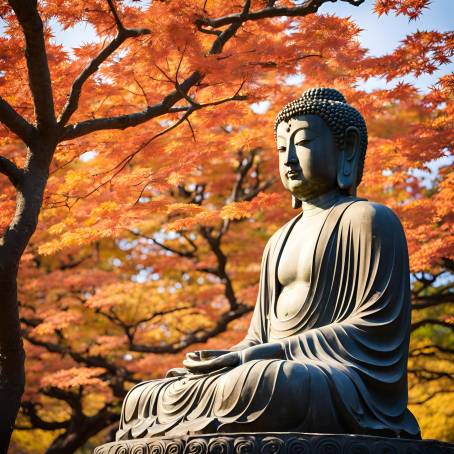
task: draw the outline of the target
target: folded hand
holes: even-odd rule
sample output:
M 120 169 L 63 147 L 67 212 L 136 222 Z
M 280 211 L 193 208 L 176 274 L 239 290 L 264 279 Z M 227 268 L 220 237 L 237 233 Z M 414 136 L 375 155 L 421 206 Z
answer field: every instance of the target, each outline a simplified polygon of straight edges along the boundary
M 201 350 L 203 351 L 192 352 L 187 354 L 183 364 L 191 373 L 204 373 L 209 372 L 227 367 L 234 367 L 240 364 L 241 360 L 239 352 L 232 352 L 224 350 Z

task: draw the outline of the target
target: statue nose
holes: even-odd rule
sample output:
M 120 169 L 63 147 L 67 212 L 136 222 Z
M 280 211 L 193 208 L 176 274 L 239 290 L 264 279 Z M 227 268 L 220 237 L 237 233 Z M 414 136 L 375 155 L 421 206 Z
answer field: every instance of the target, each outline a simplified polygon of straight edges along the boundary
M 295 147 L 293 143 L 289 143 L 287 149 L 287 153 L 286 160 L 284 164 L 284 165 L 289 166 L 291 166 L 298 163 L 298 160 Z

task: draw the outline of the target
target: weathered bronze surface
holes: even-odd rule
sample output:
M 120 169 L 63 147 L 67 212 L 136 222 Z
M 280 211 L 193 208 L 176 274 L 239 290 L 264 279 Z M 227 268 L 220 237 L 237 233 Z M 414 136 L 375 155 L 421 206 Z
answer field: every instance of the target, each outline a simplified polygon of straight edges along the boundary
M 94 454 L 454 454 L 454 445 L 433 440 L 392 439 L 381 437 L 353 435 L 331 435 L 292 433 L 256 433 L 244 434 L 215 434 L 169 437 L 150 438 L 135 440 L 128 440 L 105 444 L 95 449 Z
M 184 363 L 185 368 L 171 371 L 166 378 L 140 383 L 129 392 L 123 406 L 117 440 L 202 433 L 269 432 L 299 432 L 378 435 L 389 437 L 420 438 L 418 423 L 407 408 L 407 363 L 410 321 L 410 291 L 407 247 L 403 230 L 397 216 L 387 207 L 356 197 L 356 188 L 361 179 L 367 140 L 367 130 L 361 115 L 346 103 L 342 95 L 332 88 L 306 91 L 302 97 L 283 108 L 276 121 L 276 137 L 279 156 L 279 170 L 283 185 L 292 195 L 294 207 L 302 207 L 302 211 L 273 235 L 266 246 L 261 267 L 260 288 L 254 313 L 246 339 L 228 351 L 204 351 L 188 354 Z M 364 452 L 382 452 L 367 448 Z

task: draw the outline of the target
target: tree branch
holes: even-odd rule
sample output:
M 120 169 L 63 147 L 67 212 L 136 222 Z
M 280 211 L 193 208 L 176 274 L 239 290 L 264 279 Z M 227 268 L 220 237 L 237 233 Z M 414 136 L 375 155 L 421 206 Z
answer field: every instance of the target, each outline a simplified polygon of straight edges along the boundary
M 21 406 L 23 414 L 29 419 L 31 426 L 30 428 L 26 427 L 20 427 L 16 426 L 15 428 L 19 430 L 33 430 L 37 429 L 54 431 L 55 430 L 68 428 L 70 424 L 70 420 L 60 421 L 47 421 L 43 419 L 39 416 L 36 403 L 30 401 L 22 402 Z
M 83 414 L 82 409 L 82 403 L 80 398 L 79 393 L 74 392 L 65 390 L 54 386 L 50 386 L 40 390 L 43 394 L 63 401 L 67 403 L 72 408 L 74 412 L 78 413 Z
M 157 133 L 149 139 L 144 142 L 134 151 L 128 155 L 106 173 L 110 173 L 114 172 L 111 177 L 101 183 L 85 195 L 76 197 L 76 202 L 81 199 L 89 196 L 100 189 L 100 188 L 109 183 L 132 161 L 137 154 L 153 141 L 174 129 L 187 120 L 190 115 L 194 112 L 205 107 L 218 105 L 227 102 L 234 100 L 243 100 L 247 97 L 238 94 L 239 89 L 232 97 L 214 101 L 209 103 L 201 104 L 196 104 L 187 108 L 170 108 L 168 112 L 173 111 L 183 110 L 186 112 L 178 120 L 166 128 Z M 136 201 L 137 204 L 148 183 L 148 180 Z
M 411 405 L 420 405 L 424 404 L 439 394 L 454 393 L 454 388 L 452 389 L 441 389 L 433 392 L 429 394 L 424 398 L 417 401 L 410 400 L 409 403 Z
M 115 6 L 113 0 L 107 0 L 109 7 L 110 10 L 114 18 L 118 31 L 126 30 L 125 29 L 125 28 L 121 21 Z
M 421 302 L 416 302 L 412 304 L 412 309 L 416 310 L 423 309 L 440 305 L 445 304 L 450 304 L 454 303 L 454 293 L 449 293 L 447 294 L 439 294 L 417 297 L 413 298 L 414 301 L 423 301 Z
M 436 350 L 437 352 L 448 354 L 454 354 L 454 349 L 452 349 L 444 347 L 434 344 L 429 344 L 431 345 L 426 345 L 422 347 L 418 347 L 413 349 L 409 351 L 409 357 L 430 356 L 434 356 Z
M 92 416 L 88 416 L 81 412 L 74 415 L 71 419 L 72 424 L 67 430 L 56 437 L 46 451 L 46 454 L 51 454 L 72 453 L 77 451 L 93 436 L 97 434 L 102 430 L 118 420 L 119 416 L 119 406 L 113 409 L 110 404 L 107 404 Z
M 221 53 L 225 44 L 226 44 L 228 40 L 234 36 L 236 32 L 241 26 L 248 14 L 250 9 L 251 1 L 249 0 L 245 0 L 243 7 L 242 12 L 237 15 L 237 21 L 230 22 L 230 26 L 223 31 L 221 33 L 214 41 L 211 48 L 209 52 L 212 55 Z M 196 20 L 196 25 L 199 26 L 197 22 Z
M 454 329 L 454 325 L 451 323 L 442 320 L 434 319 L 427 318 L 411 324 L 411 330 L 412 332 L 421 327 L 425 325 L 429 325 L 440 326 L 453 330 Z
M 249 155 L 245 158 L 241 150 L 238 154 L 239 163 L 236 172 L 236 180 L 230 196 L 226 199 L 226 203 L 229 203 L 241 201 L 250 201 L 256 197 L 260 192 L 265 190 L 274 184 L 274 176 L 264 182 L 260 182 L 259 173 L 259 167 L 258 163 L 255 170 L 256 174 L 256 181 L 252 188 L 247 190 L 244 187 L 244 183 L 246 178 L 254 163 L 256 155 L 260 152 L 259 147 L 250 151 Z M 219 241 L 223 235 L 227 232 L 231 224 L 231 220 L 225 219 L 222 224 L 217 237 Z
M 60 138 L 61 141 L 73 139 L 90 133 L 96 131 L 110 129 L 127 129 L 125 128 L 136 126 L 156 117 L 161 116 L 170 112 L 173 105 L 184 98 L 179 90 L 174 90 L 165 97 L 160 103 L 150 106 L 139 112 L 112 117 L 100 118 L 83 121 L 73 125 L 69 125 L 64 128 Z M 183 82 L 180 86 L 182 92 L 187 93 L 189 89 L 198 83 L 202 77 L 200 73 L 196 71 Z M 186 107 L 184 110 L 188 110 Z
M 75 80 L 73 84 L 66 104 L 59 118 L 58 123 L 60 127 L 64 127 L 71 117 L 73 113 L 77 110 L 78 104 L 83 86 L 87 79 L 97 71 L 102 63 L 111 55 L 129 38 L 150 34 L 150 30 L 146 29 L 126 29 L 121 22 L 112 0 L 108 0 L 109 7 L 114 17 L 118 32 L 117 36 L 103 49 L 91 61 L 84 69 Z
M 448 270 L 452 272 L 454 272 L 454 260 L 447 257 L 443 257 L 441 261 L 442 266 L 443 266 Z
M 239 163 L 236 172 L 236 180 L 232 190 L 231 194 L 227 201 L 227 203 L 237 202 L 242 194 L 243 192 L 243 184 L 246 177 L 254 162 L 256 156 L 260 149 L 252 149 L 247 157 L 243 157 L 242 151 L 239 152 Z
M 196 243 L 188 236 L 183 232 L 180 232 L 180 236 L 186 240 L 191 247 L 192 249 L 192 253 L 194 254 L 198 251 L 198 247 Z
M 26 43 L 25 54 L 28 71 L 29 83 L 34 103 L 38 131 L 49 133 L 56 127 L 53 95 L 49 68 L 45 45 L 45 41 L 42 21 L 37 9 L 37 1 L 9 0 L 9 3 L 16 15 L 24 34 Z
M 134 113 L 112 117 L 94 119 L 83 121 L 74 125 L 69 125 L 64 128 L 59 141 L 70 140 L 99 130 L 114 129 L 124 129 L 138 125 L 156 117 L 169 113 L 172 106 L 182 99 L 187 99 L 189 90 L 203 79 L 204 75 L 199 71 L 195 71 L 181 83 L 177 83 L 177 88 L 166 96 L 160 103 L 148 107 L 142 111 Z M 224 45 L 235 33 L 241 25 L 241 21 L 238 23 L 234 23 L 220 34 L 214 42 L 209 52 L 211 55 L 216 54 L 221 52 Z M 191 106 L 184 110 L 197 110 L 204 107 L 219 105 L 227 101 L 227 100 L 221 100 L 201 105 L 191 100 Z M 249 12 L 250 0 L 246 0 L 240 18 Z M 243 100 L 247 97 L 238 95 L 240 88 L 237 93 L 228 100 Z M 74 96 L 77 100 L 77 89 Z M 66 115 L 61 119 L 66 120 Z
M 442 371 L 438 371 L 430 370 L 422 367 L 420 368 L 409 368 L 408 373 L 416 376 L 421 380 L 428 381 L 432 381 L 437 380 L 443 378 L 447 378 L 451 380 L 453 379 L 452 375 L 448 372 Z
M 253 310 L 253 306 L 240 305 L 233 311 L 229 311 L 223 314 L 212 328 L 207 330 L 200 330 L 187 336 L 179 342 L 172 345 L 159 345 L 151 346 L 139 344 L 133 344 L 129 346 L 131 351 L 146 353 L 170 353 L 172 354 L 180 352 L 191 345 L 198 343 L 203 343 L 215 336 L 227 330 L 229 323 L 239 318 L 249 312 Z
M 304 2 L 301 6 L 291 7 L 278 7 L 268 6 L 265 8 L 251 12 L 245 12 L 228 15 L 213 19 L 205 17 L 201 17 L 196 20 L 196 25 L 199 29 L 205 26 L 211 27 L 213 29 L 222 27 L 227 25 L 234 24 L 243 23 L 247 21 L 254 21 L 262 19 L 285 16 L 289 17 L 302 16 L 317 12 L 319 8 L 322 4 L 327 2 L 327 0 L 310 0 Z M 365 0 L 341 0 L 347 3 L 357 6 L 361 5 Z M 208 30 L 202 30 L 206 33 Z
M 146 239 L 147 240 L 151 241 L 156 245 L 161 248 L 165 250 L 181 257 L 188 258 L 194 258 L 194 254 L 195 250 L 191 251 L 182 251 L 171 247 L 166 245 L 166 244 L 160 242 L 154 238 L 149 236 L 132 230 L 128 230 L 131 234 L 137 237 Z
M 210 230 L 201 226 L 200 231 L 202 235 L 206 240 L 211 250 L 217 258 L 217 265 L 216 272 L 214 274 L 220 278 L 224 286 L 224 293 L 226 298 L 229 303 L 231 311 L 236 311 L 240 305 L 238 302 L 234 289 L 232 281 L 226 269 L 227 265 L 227 257 L 224 253 L 221 247 L 222 234 L 215 237 L 210 234 Z
M 35 128 L 24 119 L 6 100 L 0 97 L 0 120 L 6 127 L 20 138 L 24 143 L 28 145 L 31 143 L 32 139 L 36 132 Z
M 273 177 L 261 183 L 258 187 L 257 187 L 251 190 L 247 191 L 241 199 L 243 201 L 250 201 L 254 198 L 261 192 L 262 192 L 271 187 L 274 183 L 276 179 Z
M 33 345 L 45 348 L 48 352 L 61 354 L 70 356 L 75 362 L 84 364 L 90 367 L 100 367 L 105 369 L 115 375 L 121 375 L 129 378 L 131 375 L 126 369 L 110 362 L 106 359 L 100 356 L 85 355 L 82 353 L 73 351 L 69 348 L 63 345 L 51 342 L 44 341 L 34 338 L 26 331 L 22 333 L 24 338 Z M 33 321 L 29 322 L 27 319 L 21 318 L 22 323 L 34 326 Z
M 4 156 L 0 156 L 0 172 L 8 177 L 11 183 L 17 188 L 20 184 L 24 174 L 22 169 L 20 169 L 11 161 Z
M 191 306 L 183 306 L 161 311 L 157 311 L 148 316 L 138 320 L 133 323 L 127 323 L 120 319 L 113 309 L 111 308 L 109 313 L 99 310 L 95 311 L 106 318 L 115 325 L 119 327 L 123 331 L 126 336 L 128 340 L 129 345 L 133 344 L 135 335 L 139 326 L 144 323 L 149 322 L 156 318 L 160 317 L 183 310 L 191 309 Z

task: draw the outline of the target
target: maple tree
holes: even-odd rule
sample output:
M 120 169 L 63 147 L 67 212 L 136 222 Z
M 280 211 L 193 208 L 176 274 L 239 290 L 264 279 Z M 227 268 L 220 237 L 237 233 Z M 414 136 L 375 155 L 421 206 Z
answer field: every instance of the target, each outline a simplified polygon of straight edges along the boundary
M 325 2 L 312 0 L 301 5 L 291 2 L 245 2 L 242 6 L 213 2 L 154 2 L 144 8 L 128 2 L 97 1 L 67 4 L 59 1 L 38 4 L 11 1 L 0 9 L 7 26 L 1 45 L 2 51 L 0 120 L 8 128 L 2 129 L 0 223 L 5 230 L 0 250 L 0 278 L 3 307 L 0 335 L 6 378 L 13 384 L 21 381 L 20 335 L 24 336 L 27 353 L 27 384 L 17 425 L 17 442 L 39 452 L 73 452 L 95 436 L 94 444 L 113 437 L 109 429 L 118 418 L 122 399 L 132 383 L 162 375 L 171 367 L 180 365 L 183 354 L 205 341 L 211 348 L 227 347 L 241 339 L 256 295 L 260 256 L 268 236 L 293 215 L 277 179 L 272 126 L 277 110 L 305 87 L 320 85 L 339 87 L 367 119 L 370 139 L 365 176 L 359 194 L 391 206 L 403 221 L 410 247 L 415 315 L 409 367 L 412 407 L 422 422 L 426 414 L 443 419 L 444 433 L 427 425 L 429 435 L 452 438 L 453 425 L 448 423 L 452 344 L 452 323 L 447 308 L 452 299 L 451 173 L 448 165 L 442 165 L 428 187 L 414 169 L 427 170 L 429 163 L 448 154 L 451 150 L 453 78 L 448 75 L 423 96 L 409 84 L 399 83 L 391 90 L 360 91 L 357 82 L 377 75 L 391 80 L 409 74 L 431 73 L 452 57 L 452 34 L 427 31 L 409 35 L 391 55 L 370 58 L 358 42 L 359 27 L 346 19 L 314 13 Z M 48 22 L 55 17 L 66 28 L 82 20 L 91 23 L 104 42 L 83 45 L 71 56 L 53 42 Z M 423 1 L 378 1 L 375 9 L 381 14 L 393 11 L 415 18 L 428 3 Z M 14 419 L 22 391 L 4 387 L 0 392 L 12 413 L 1 417 Z M 256 113 L 248 106 L 264 99 L 271 104 L 266 112 Z M 298 86 L 288 80 L 295 73 L 304 76 Z M 21 255 L 18 299 L 15 281 Z M 18 322 L 17 299 L 20 303 L 21 333 Z M 43 443 L 37 448 L 36 433 Z M 444 412 L 436 408 L 443 401 Z

